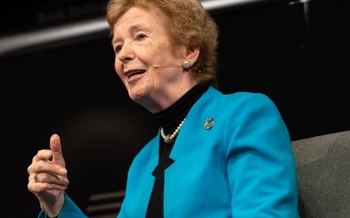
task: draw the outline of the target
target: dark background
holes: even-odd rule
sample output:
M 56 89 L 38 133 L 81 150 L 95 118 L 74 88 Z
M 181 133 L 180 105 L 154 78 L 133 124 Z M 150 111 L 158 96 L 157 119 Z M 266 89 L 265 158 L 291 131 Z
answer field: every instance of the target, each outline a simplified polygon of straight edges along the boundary
M 157 131 L 157 122 L 146 110 L 130 100 L 123 85 L 114 71 L 114 57 L 107 31 L 93 36 L 74 40 L 67 43 L 58 43 L 0 54 L 0 100 L 2 186 L 4 190 L 1 217 L 35 217 L 40 209 L 36 198 L 27 191 L 27 168 L 38 149 L 48 148 L 49 137 L 53 133 L 60 134 L 71 183 L 67 192 L 75 201 L 91 218 L 98 214 L 109 214 L 114 217 L 118 210 L 118 203 L 122 200 L 127 170 L 133 157 L 139 150 Z M 349 80 L 349 60 L 350 42 L 349 5 L 347 1 L 314 0 L 305 2 L 287 1 L 266 1 L 266 4 L 253 4 L 210 10 L 220 29 L 218 74 L 221 90 L 226 93 L 238 91 L 248 91 L 265 93 L 276 103 L 290 131 L 291 139 L 295 140 L 350 129 L 349 100 L 350 89 Z M 55 1 L 37 1 L 33 4 L 18 2 L 7 8 L 1 7 L 1 22 L 0 39 L 28 31 L 33 31 L 83 20 L 104 16 L 104 1 Z M 98 204 L 90 197 L 101 193 L 112 193 L 113 197 L 100 202 L 112 204 L 111 208 L 98 213 L 90 206 Z M 66 13 L 70 7 L 71 13 Z

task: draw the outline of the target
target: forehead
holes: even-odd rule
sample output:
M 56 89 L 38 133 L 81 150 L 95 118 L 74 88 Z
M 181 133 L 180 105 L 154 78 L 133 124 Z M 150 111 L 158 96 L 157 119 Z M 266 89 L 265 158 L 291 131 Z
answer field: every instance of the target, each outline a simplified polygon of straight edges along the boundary
M 155 27 L 160 27 L 164 26 L 166 19 L 167 19 L 164 13 L 159 9 L 155 7 L 139 7 L 133 6 L 135 7 L 132 7 L 123 14 L 117 21 L 114 26 L 114 30 L 122 28 L 122 29 L 126 28 L 135 27 L 148 27 L 146 26 Z

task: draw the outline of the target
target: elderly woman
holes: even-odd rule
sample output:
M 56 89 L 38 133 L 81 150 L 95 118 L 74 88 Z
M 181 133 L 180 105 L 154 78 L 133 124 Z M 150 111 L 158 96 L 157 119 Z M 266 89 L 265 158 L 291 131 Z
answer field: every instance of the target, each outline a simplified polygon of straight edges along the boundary
M 110 0 L 107 9 L 107 19 L 111 29 L 112 45 L 115 52 L 115 70 L 125 86 L 131 99 L 141 105 L 158 118 L 160 126 L 158 133 L 137 155 L 129 168 L 125 198 L 118 217 L 150 218 L 229 217 L 298 218 L 296 170 L 288 131 L 275 105 L 267 96 L 258 93 L 240 92 L 229 94 L 223 94 L 218 90 L 216 76 L 217 27 L 215 23 L 197 0 Z M 55 133 L 50 140 L 50 149 L 41 150 L 34 156 L 31 164 L 28 168 L 29 178 L 28 189 L 38 198 L 42 210 L 38 217 L 86 217 L 65 191 L 69 184 L 59 136 Z

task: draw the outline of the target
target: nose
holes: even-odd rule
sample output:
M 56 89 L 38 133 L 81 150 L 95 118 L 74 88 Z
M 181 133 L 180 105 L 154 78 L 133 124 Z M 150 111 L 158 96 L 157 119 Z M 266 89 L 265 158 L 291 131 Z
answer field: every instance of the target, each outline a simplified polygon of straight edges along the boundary
M 123 63 L 127 63 L 128 62 L 134 58 L 134 54 L 130 48 L 131 47 L 127 46 L 124 44 L 122 48 L 120 50 L 117 55 L 118 59 Z

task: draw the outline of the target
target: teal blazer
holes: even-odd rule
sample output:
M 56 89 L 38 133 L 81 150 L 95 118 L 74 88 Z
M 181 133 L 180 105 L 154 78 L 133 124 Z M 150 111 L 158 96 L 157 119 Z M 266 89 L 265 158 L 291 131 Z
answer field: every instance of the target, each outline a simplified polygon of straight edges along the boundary
M 175 162 L 165 170 L 164 199 L 164 218 L 227 218 L 231 217 L 248 218 L 298 218 L 298 202 L 296 168 L 289 133 L 275 104 L 265 95 L 257 93 L 239 92 L 232 94 L 224 94 L 211 86 L 194 105 L 189 112 L 176 140 L 170 156 Z M 158 163 L 159 156 L 160 132 L 137 155 L 131 165 L 128 174 L 126 193 L 118 218 L 144 218 L 155 180 L 152 173 Z M 68 213 L 81 213 L 68 196 L 59 217 L 67 217 L 62 215 Z M 69 217 L 79 217 L 77 214 Z

